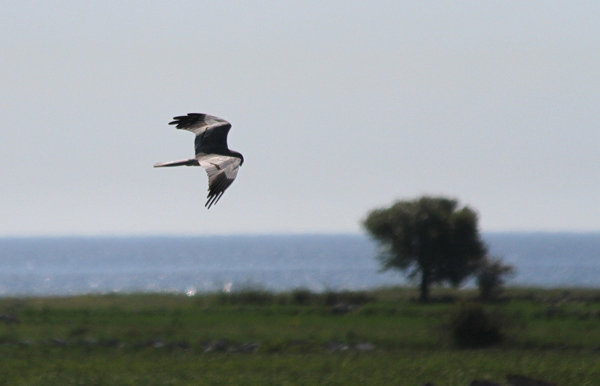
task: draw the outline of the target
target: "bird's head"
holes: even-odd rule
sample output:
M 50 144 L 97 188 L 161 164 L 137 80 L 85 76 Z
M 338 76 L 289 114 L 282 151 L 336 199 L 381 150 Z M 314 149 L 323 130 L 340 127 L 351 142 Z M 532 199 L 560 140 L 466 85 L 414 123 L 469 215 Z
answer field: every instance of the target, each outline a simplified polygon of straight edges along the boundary
M 240 158 L 240 166 L 242 166 L 244 162 L 244 158 L 241 153 L 234 151 L 232 151 L 231 154 L 238 158 Z

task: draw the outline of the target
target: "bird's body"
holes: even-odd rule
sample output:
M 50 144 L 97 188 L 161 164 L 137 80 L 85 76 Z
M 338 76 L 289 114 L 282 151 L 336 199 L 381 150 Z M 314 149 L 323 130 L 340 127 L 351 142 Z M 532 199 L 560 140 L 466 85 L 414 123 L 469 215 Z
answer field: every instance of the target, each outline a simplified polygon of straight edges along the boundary
M 243 156 L 238 152 L 229 150 L 227 143 L 227 135 L 232 125 L 225 120 L 211 115 L 195 113 L 190 113 L 186 115 L 174 117 L 174 121 L 168 123 L 176 125 L 176 128 L 191 131 L 196 135 L 195 144 L 195 157 L 185 160 L 157 163 L 153 167 L 192 166 L 202 166 L 207 172 L 209 179 L 209 191 L 205 206 L 209 208 L 218 201 L 225 191 L 232 183 L 236 177 L 239 168 L 244 162 Z

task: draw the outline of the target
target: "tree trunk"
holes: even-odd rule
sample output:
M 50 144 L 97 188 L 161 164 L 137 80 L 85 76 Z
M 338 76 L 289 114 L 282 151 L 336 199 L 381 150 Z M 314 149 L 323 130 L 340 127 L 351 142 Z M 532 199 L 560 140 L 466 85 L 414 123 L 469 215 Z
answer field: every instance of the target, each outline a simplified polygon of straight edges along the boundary
M 427 302 L 429 299 L 430 274 L 430 272 L 428 268 L 423 267 L 421 273 L 420 295 L 420 301 L 423 302 Z

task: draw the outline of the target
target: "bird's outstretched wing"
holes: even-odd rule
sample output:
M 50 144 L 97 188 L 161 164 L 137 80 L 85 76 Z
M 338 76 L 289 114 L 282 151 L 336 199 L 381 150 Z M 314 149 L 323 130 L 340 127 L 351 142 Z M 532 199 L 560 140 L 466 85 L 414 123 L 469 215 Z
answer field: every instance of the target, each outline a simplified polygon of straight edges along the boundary
M 223 148 L 227 149 L 227 136 L 231 126 L 229 122 L 221 118 L 206 114 L 194 113 L 190 113 L 184 116 L 175 116 L 173 121 L 168 124 L 172 125 L 176 125 L 176 128 L 191 131 L 196 135 L 195 146 L 196 154 L 205 153 L 210 153 L 214 152 L 215 148 Z
M 227 121 L 221 118 L 214 116 L 206 114 L 194 113 L 190 113 L 184 116 L 175 116 L 173 121 L 168 124 L 172 125 L 176 125 L 176 128 L 190 131 L 197 135 L 206 130 L 214 127 L 227 125 L 231 127 L 231 124 Z
M 206 171 L 209 178 L 209 186 L 208 190 L 207 201 L 205 205 L 208 209 L 220 199 L 224 192 L 232 183 L 236 177 L 241 163 L 241 159 L 236 157 L 213 154 L 201 158 L 200 164 Z

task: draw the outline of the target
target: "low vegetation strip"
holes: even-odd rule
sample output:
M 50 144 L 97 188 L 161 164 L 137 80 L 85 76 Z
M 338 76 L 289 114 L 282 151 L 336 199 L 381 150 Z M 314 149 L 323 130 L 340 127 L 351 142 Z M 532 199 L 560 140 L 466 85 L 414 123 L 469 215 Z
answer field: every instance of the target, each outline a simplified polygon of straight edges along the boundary
M 403 288 L 389 288 L 365 292 L 315 293 L 305 290 L 274 294 L 258 288 L 239 292 L 189 296 L 165 294 L 95 295 L 60 298 L 0 298 L 0 384 L 34 385 L 128 385 L 309 384 L 340 385 L 367 384 L 392 384 L 418 386 L 431 382 L 436 385 L 467 385 L 474 380 L 503 383 L 507 374 L 517 374 L 562 385 L 596 385 L 600 375 L 600 291 L 578 289 L 566 290 L 508 289 L 502 298 L 491 304 L 478 304 L 475 292 L 434 289 L 430 303 L 417 302 L 414 290 Z M 499 335 L 482 334 L 488 340 L 472 342 L 472 333 L 477 327 L 485 331 L 496 327 Z M 460 332 L 468 338 L 466 344 L 456 341 L 457 322 L 463 323 Z

